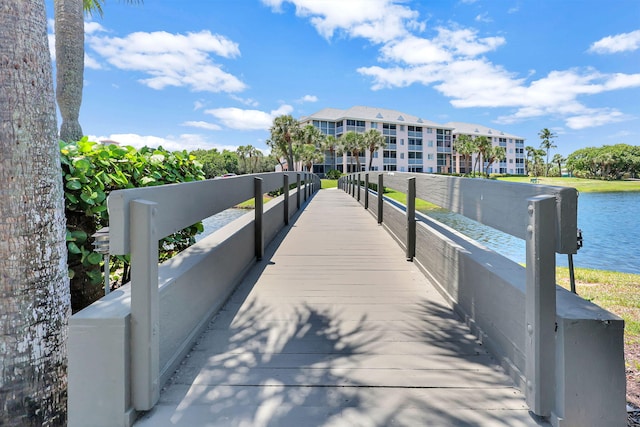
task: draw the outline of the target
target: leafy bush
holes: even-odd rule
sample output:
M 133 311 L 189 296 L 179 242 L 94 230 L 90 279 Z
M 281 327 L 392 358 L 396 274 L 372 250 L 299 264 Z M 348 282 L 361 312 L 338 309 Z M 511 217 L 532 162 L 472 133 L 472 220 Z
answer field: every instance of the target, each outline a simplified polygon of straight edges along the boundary
M 201 165 L 186 152 L 169 152 L 161 148 L 153 149 L 145 147 L 139 150 L 129 146 L 105 145 L 90 141 L 85 136 L 81 141 L 70 143 L 60 142 L 61 161 L 65 193 L 65 211 L 67 222 L 68 265 L 71 282 L 72 307 L 75 311 L 83 308 L 103 295 L 102 284 L 103 279 L 101 270 L 102 256 L 94 251 L 92 235 L 99 229 L 108 225 L 106 198 L 110 191 L 118 189 L 151 186 L 204 179 Z M 203 229 L 199 222 L 162 240 L 159 247 L 161 260 L 165 260 L 194 243 L 196 234 Z M 128 280 L 128 256 L 114 257 L 114 265 L 120 273 L 113 278 L 122 284 Z
M 337 180 L 338 179 L 343 175 L 340 171 L 334 169 L 329 171 L 326 174 L 327 179 Z

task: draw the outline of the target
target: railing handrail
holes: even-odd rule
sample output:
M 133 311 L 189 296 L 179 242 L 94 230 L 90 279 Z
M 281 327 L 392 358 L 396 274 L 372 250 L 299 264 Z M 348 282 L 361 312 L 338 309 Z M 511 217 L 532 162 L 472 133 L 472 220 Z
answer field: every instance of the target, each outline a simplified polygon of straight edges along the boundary
M 527 212 L 527 199 L 542 195 L 551 195 L 555 197 L 557 210 L 556 239 L 556 252 L 563 254 L 575 254 L 578 248 L 577 237 L 577 204 L 578 192 L 574 188 L 545 185 L 536 185 L 472 178 L 456 177 L 432 174 L 393 172 L 378 172 L 372 171 L 370 182 L 376 182 L 376 175 L 384 175 L 384 186 L 406 194 L 406 179 L 416 176 L 416 197 L 521 239 L 526 239 L 527 217 L 522 214 Z
M 297 175 L 300 174 L 304 183 L 316 175 L 306 172 L 273 172 L 243 175 L 221 179 L 212 179 L 150 187 L 117 190 L 110 193 L 107 202 L 109 213 L 109 229 L 110 251 L 111 255 L 121 255 L 130 253 L 129 238 L 129 210 L 130 202 L 137 199 L 158 203 L 158 216 L 156 220 L 157 234 L 162 238 L 204 219 L 254 197 L 253 182 L 254 178 L 263 178 L 263 189 L 266 194 L 283 186 L 283 176 L 288 175 L 291 183 L 295 183 Z M 211 193 L 216 197 L 201 197 Z
M 112 191 L 107 201 L 110 217 L 109 232 L 111 241 L 110 254 L 131 254 L 131 397 L 135 410 L 150 410 L 158 401 L 161 386 L 159 356 L 160 338 L 159 327 L 158 240 L 236 204 L 252 198 L 256 200 L 255 221 L 255 259 L 260 260 L 264 250 L 262 195 L 287 185 L 290 177 L 295 177 L 297 189 L 297 206 L 300 207 L 302 196 L 306 201 L 311 193 L 320 188 L 318 176 L 307 172 L 274 172 L 159 186 Z M 285 188 L 285 209 L 288 203 L 289 189 Z
M 418 174 L 395 172 L 369 172 L 362 174 L 351 174 L 341 178 L 339 185 L 359 200 L 363 182 L 369 184 L 375 175 L 378 183 L 378 222 L 382 223 L 384 201 L 382 197 L 384 186 L 407 194 L 405 218 L 405 236 L 401 237 L 406 250 L 407 260 L 412 261 L 416 253 L 416 233 L 415 198 L 420 198 L 494 228 L 524 239 L 526 243 L 526 269 L 525 318 L 526 330 L 521 332 L 526 336 L 524 348 L 526 385 L 525 390 L 526 399 L 531 411 L 540 416 L 550 416 L 554 409 L 555 399 L 555 347 L 556 299 L 555 252 L 571 254 L 577 252 L 577 191 L 571 188 L 515 183 L 427 174 Z

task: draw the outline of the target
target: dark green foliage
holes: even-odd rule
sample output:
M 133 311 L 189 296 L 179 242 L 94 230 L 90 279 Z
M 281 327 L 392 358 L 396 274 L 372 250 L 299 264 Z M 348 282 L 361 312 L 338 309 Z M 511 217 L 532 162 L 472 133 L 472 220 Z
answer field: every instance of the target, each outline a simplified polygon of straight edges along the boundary
M 606 145 L 598 148 L 593 147 L 589 147 L 577 150 L 567 157 L 566 165 L 575 177 L 609 179 L 620 179 L 627 174 L 635 178 L 640 171 L 640 146 L 633 146 L 625 144 L 618 144 L 611 146 Z
M 205 178 L 209 179 L 229 173 L 239 174 L 239 161 L 237 153 L 227 150 L 220 152 L 215 148 L 210 150 L 201 150 L 203 149 L 192 151 L 190 154 L 196 158 L 199 163 L 201 163 Z
M 132 147 L 122 147 L 115 145 L 104 145 L 89 141 L 86 137 L 79 141 L 71 143 L 60 142 L 61 160 L 65 193 L 65 212 L 67 220 L 67 242 L 69 275 L 71 279 L 72 306 L 75 312 L 102 296 L 102 256 L 94 251 L 92 235 L 99 229 L 108 225 L 106 198 L 111 190 L 150 186 L 205 179 L 201 165 L 187 152 L 169 152 L 161 148 L 153 149 L 144 147 L 138 151 Z M 160 260 L 165 260 L 194 243 L 196 234 L 202 230 L 202 223 L 197 223 L 160 241 Z M 112 259 L 114 269 L 120 273 L 113 277 L 122 284 L 128 280 L 128 256 L 119 256 Z
M 339 179 L 343 174 L 339 171 L 334 169 L 329 171 L 326 174 L 326 178 L 329 179 L 335 180 Z

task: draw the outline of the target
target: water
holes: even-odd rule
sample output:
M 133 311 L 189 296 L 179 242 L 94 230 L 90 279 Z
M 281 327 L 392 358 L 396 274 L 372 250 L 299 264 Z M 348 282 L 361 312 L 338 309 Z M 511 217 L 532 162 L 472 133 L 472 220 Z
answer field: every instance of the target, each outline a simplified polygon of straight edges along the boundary
M 204 219 L 203 220 L 204 232 L 196 236 L 196 241 L 199 241 L 211 234 L 215 231 L 243 215 L 249 211 L 245 209 L 239 209 L 231 208 L 209 217 Z
M 638 220 L 640 211 L 640 193 L 581 193 L 578 200 L 578 227 L 583 231 L 584 245 L 574 257 L 574 267 L 580 267 L 634 273 L 640 273 L 640 224 Z M 444 211 L 429 211 L 427 215 L 455 229 L 481 243 L 493 250 L 519 263 L 525 263 L 526 251 L 524 241 L 477 223 L 459 215 Z M 568 255 L 557 255 L 557 265 L 568 266 Z
M 578 200 L 578 227 L 583 230 L 584 245 L 574 257 L 574 266 L 579 267 L 634 273 L 640 273 L 640 193 L 633 192 L 629 193 L 581 193 Z M 526 258 L 525 242 L 521 240 L 470 220 L 462 216 L 445 211 L 429 211 L 427 215 L 455 229 L 499 253 L 519 263 L 524 263 Z M 203 220 L 205 232 L 195 237 L 200 240 L 230 222 L 246 213 L 244 209 L 229 209 Z M 557 255 L 557 265 L 568 266 L 568 255 Z

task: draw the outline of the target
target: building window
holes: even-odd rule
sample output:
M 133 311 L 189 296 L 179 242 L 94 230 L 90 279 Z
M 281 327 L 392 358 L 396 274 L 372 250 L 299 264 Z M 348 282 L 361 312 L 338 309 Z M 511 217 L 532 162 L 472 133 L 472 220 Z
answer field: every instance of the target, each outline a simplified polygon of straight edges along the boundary
M 428 141 L 428 147 L 433 147 L 434 143 L 433 140 L 429 140 L 431 141 Z
M 427 128 L 427 134 L 431 134 L 433 133 L 433 129 L 431 128 Z
M 375 122 L 371 122 L 371 128 L 373 129 L 377 129 L 377 123 Z
M 404 159 L 404 153 L 401 153 L 400 155 L 400 159 Z
M 432 160 L 434 159 L 434 155 L 430 153 L 428 154 L 427 155 L 427 160 Z

